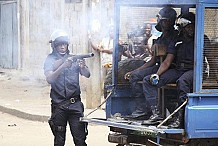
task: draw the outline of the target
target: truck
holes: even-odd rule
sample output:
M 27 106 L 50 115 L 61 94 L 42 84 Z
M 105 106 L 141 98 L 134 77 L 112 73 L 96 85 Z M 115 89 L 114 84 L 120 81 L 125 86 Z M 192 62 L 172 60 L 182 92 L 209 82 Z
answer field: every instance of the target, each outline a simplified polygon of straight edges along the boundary
M 194 146 L 214 146 L 218 145 L 218 116 L 215 115 L 218 113 L 218 41 L 218 0 L 136 0 L 115 0 L 114 4 L 115 8 L 114 25 L 115 23 L 115 36 L 113 56 L 112 77 L 111 84 L 105 88 L 106 98 L 105 102 L 106 104 L 106 118 L 90 118 L 86 116 L 81 119 L 81 121 L 100 125 L 108 126 L 110 129 L 108 136 L 108 141 L 117 145 L 118 146 L 161 146 L 177 146 L 181 145 Z M 126 28 L 122 27 L 126 20 L 124 15 L 132 16 L 130 20 L 135 22 L 139 19 L 145 19 L 150 16 L 139 17 L 138 14 L 156 15 L 161 8 L 166 6 L 169 6 L 175 9 L 178 15 L 189 12 L 193 12 L 196 16 L 195 21 L 195 40 L 194 72 L 193 91 L 187 94 L 188 101 L 185 107 L 184 123 L 185 123 L 184 129 L 176 129 L 168 128 L 166 124 L 172 115 L 176 113 L 175 107 L 174 106 L 177 99 L 177 94 L 175 91 L 175 85 L 167 85 L 159 89 L 159 100 L 162 107 L 161 111 L 163 116 L 165 117 L 165 120 L 157 125 L 142 125 L 140 120 L 127 120 L 121 117 L 131 114 L 137 105 L 132 95 L 131 85 L 127 82 L 119 82 L 119 76 L 123 73 L 119 73 L 118 52 L 118 41 L 127 33 Z M 209 47 L 205 47 L 205 34 L 209 39 L 210 43 Z M 205 57 L 205 52 L 208 55 Z

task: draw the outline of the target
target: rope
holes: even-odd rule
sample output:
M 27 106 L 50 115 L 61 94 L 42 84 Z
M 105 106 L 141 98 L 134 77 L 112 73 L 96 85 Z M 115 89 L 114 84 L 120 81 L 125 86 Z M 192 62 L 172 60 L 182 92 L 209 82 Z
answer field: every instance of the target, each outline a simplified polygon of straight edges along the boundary
M 85 117 L 89 116 L 90 115 L 100 108 L 107 100 L 110 96 L 112 93 L 114 89 L 115 88 L 113 88 L 104 100 L 104 101 L 93 110 L 84 116 Z
M 184 104 L 181 105 L 172 113 L 165 119 L 163 119 L 165 120 L 161 122 L 157 127 L 158 128 L 161 126 L 168 120 L 176 113 L 184 106 L 185 106 L 188 101 L 187 98 L 185 102 L 182 103 Z

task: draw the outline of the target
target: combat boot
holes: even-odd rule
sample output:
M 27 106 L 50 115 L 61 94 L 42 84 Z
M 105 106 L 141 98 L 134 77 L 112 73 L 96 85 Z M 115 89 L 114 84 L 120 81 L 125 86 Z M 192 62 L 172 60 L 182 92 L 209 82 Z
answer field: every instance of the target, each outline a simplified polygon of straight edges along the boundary
M 178 113 L 172 122 L 172 124 L 171 122 L 168 126 L 168 128 L 180 129 L 184 129 L 184 109 L 183 108 L 179 110 Z
M 162 122 L 163 118 L 160 112 L 158 107 L 157 106 L 153 106 L 152 108 L 151 106 L 152 112 L 152 114 L 149 119 L 142 122 L 141 124 L 144 125 L 151 125 L 158 124 L 161 120 Z
M 150 110 L 145 111 L 143 110 L 137 109 L 130 115 L 128 115 L 124 117 L 124 119 L 128 119 L 139 120 L 145 120 L 149 119 L 149 118 L 152 114 Z

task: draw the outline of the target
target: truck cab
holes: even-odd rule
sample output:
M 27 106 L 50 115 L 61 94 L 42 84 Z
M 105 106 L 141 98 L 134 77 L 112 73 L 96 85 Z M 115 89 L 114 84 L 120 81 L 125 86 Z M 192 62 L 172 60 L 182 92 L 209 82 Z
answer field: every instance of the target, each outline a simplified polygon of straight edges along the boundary
M 218 71 L 217 73 L 218 64 L 218 0 L 145 0 L 138 0 L 134 1 L 130 0 L 115 0 L 115 15 L 114 19 L 115 29 L 115 36 L 113 56 L 113 64 L 111 72 L 111 83 L 105 87 L 106 109 L 106 116 L 104 119 L 84 117 L 81 121 L 108 126 L 111 132 L 108 136 L 109 142 L 115 143 L 119 146 L 159 145 L 179 145 L 202 146 L 214 146 L 218 144 L 218 116 L 215 115 L 218 113 Z M 128 81 L 123 81 L 123 75 L 132 69 L 120 70 L 120 62 L 118 62 L 119 46 L 119 40 L 124 40 L 128 43 L 128 32 L 131 32 L 131 28 L 155 17 L 159 10 L 165 6 L 169 6 L 176 10 L 177 16 L 184 13 L 191 12 L 195 13 L 195 40 L 194 72 L 193 91 L 187 94 L 188 98 L 188 101 L 185 107 L 185 125 L 184 129 L 171 129 L 167 127 L 168 118 L 175 110 L 174 106 L 177 100 L 176 84 L 172 85 L 167 85 L 159 89 L 159 100 L 162 105 L 162 114 L 166 119 L 166 121 L 157 125 L 141 125 L 141 120 L 127 120 L 123 117 L 132 113 L 137 105 L 132 95 L 131 87 Z M 134 61 L 132 66 L 137 66 Z M 210 39 L 206 40 L 205 35 Z

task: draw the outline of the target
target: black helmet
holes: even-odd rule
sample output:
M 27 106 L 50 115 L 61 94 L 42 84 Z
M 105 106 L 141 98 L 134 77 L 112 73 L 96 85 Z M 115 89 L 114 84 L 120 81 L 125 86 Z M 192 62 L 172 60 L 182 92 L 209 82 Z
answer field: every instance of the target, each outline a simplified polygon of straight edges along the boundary
M 69 39 L 68 35 L 65 31 L 61 30 L 57 30 L 53 32 L 50 39 L 49 43 L 51 43 L 51 47 L 54 48 L 58 46 L 60 44 L 64 44 L 62 43 L 69 45 Z
M 187 26 L 189 24 L 195 24 L 195 14 L 191 12 L 187 12 L 189 13 L 186 13 L 178 17 L 177 21 L 177 25 L 179 28 L 183 28 Z
M 187 12 L 189 13 L 182 14 L 182 15 L 178 17 L 177 24 L 179 32 L 185 36 L 189 37 L 194 38 L 194 37 L 195 32 L 193 28 L 193 30 L 188 30 L 188 31 L 184 28 L 190 24 L 196 25 L 195 24 L 195 14 L 191 12 Z
M 163 8 L 162 8 L 156 16 L 157 16 L 157 25 L 155 26 L 157 30 L 161 32 L 162 30 L 161 31 L 160 21 L 166 19 L 170 20 L 171 21 L 171 25 L 173 26 L 175 25 L 175 21 L 177 17 L 177 15 L 176 11 L 172 8 L 168 6 Z

